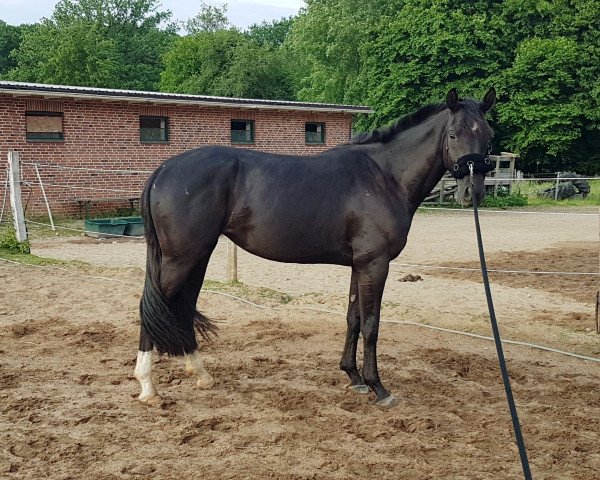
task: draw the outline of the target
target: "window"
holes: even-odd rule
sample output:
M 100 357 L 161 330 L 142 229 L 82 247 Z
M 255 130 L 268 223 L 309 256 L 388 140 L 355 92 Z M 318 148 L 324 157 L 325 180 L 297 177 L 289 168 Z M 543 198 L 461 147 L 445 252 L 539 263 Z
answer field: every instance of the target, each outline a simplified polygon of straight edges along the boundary
M 57 112 L 28 111 L 26 114 L 26 139 L 34 141 L 64 141 L 63 130 L 63 113 Z
M 168 117 L 146 116 L 140 116 L 140 141 L 143 143 L 166 143 L 168 140 Z
M 308 144 L 325 144 L 325 123 L 319 123 L 307 122 L 305 125 L 305 142 Z
M 254 122 L 250 120 L 231 120 L 231 143 L 254 143 Z

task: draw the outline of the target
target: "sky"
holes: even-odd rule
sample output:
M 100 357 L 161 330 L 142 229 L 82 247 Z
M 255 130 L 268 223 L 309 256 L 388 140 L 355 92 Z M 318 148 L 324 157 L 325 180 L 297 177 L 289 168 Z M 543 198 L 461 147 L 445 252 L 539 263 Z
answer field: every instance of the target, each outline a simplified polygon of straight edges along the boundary
M 208 0 L 203 0 L 208 4 L 220 6 L 224 3 L 228 4 L 227 16 L 232 24 L 239 28 L 243 29 L 254 23 L 260 23 L 264 20 L 269 21 L 296 14 L 304 4 L 304 0 L 259 0 L 255 1 L 249 0 L 238 1 L 232 0 L 224 2 Z M 0 0 L 0 19 L 11 25 L 18 25 L 24 23 L 36 23 L 43 17 L 50 17 L 58 0 Z M 185 20 L 194 16 L 200 10 L 201 0 L 161 0 L 162 10 L 172 10 L 174 20 Z

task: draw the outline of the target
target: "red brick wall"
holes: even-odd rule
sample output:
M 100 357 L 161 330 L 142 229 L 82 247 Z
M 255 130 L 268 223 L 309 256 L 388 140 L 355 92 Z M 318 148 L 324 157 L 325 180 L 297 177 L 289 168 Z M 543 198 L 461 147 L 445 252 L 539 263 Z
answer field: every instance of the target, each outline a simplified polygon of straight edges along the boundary
M 149 171 L 171 156 L 186 150 L 209 144 L 230 145 L 230 119 L 246 119 L 255 121 L 255 144 L 240 146 L 270 152 L 303 155 L 317 153 L 349 140 L 352 120 L 350 114 L 336 113 L 316 113 L 287 110 L 252 110 L 182 105 L 154 106 L 127 102 L 69 99 L 46 101 L 33 97 L 17 97 L 0 93 L 0 156 L 6 160 L 9 149 L 20 152 L 23 164 L 23 179 L 33 185 L 23 188 L 23 200 L 27 205 L 26 215 L 45 214 L 45 207 L 34 169 L 28 162 L 82 169 L 71 170 L 40 166 L 40 172 L 54 213 L 73 214 L 78 212 L 77 198 L 96 198 L 134 196 L 139 195 Z M 64 142 L 35 142 L 26 140 L 25 114 L 27 110 L 44 110 L 63 111 Z M 169 142 L 165 144 L 142 144 L 139 139 L 139 115 L 169 116 Z M 305 145 L 304 122 L 324 122 L 326 126 L 326 145 Z M 141 170 L 145 172 L 136 174 L 113 174 L 87 171 L 86 169 L 102 169 Z M 0 195 L 4 194 L 4 173 L 0 169 Z

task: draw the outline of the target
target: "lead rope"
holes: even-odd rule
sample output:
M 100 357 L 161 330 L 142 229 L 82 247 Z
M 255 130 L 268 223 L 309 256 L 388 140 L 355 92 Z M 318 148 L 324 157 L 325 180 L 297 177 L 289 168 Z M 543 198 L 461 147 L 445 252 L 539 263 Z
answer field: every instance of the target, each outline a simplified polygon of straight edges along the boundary
M 477 202 L 473 196 L 473 204 L 475 224 L 478 244 L 478 248 L 484 285 L 491 323 L 496 348 L 506 396 L 508 403 L 521 462 L 525 480 L 531 480 L 532 478 L 525 446 L 510 383 L 510 380 L 506 364 L 493 304 L 483 246 L 477 207 Z M 473 176 L 473 162 L 468 163 L 471 179 Z

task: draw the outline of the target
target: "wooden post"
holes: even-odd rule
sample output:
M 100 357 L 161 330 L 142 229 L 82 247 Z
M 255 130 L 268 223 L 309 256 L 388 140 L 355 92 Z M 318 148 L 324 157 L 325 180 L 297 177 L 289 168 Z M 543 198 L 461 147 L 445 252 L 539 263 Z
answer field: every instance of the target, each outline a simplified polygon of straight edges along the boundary
M 555 186 L 555 201 L 559 200 L 558 199 L 559 182 L 560 176 L 560 172 L 557 172 L 557 174 Z
M 39 165 L 35 164 L 35 169 L 36 173 L 40 186 L 46 206 L 52 231 L 56 230 L 53 220 L 51 209 L 49 203 L 41 177 L 38 166 Z
M 229 239 L 227 239 L 227 275 L 228 281 L 233 282 L 238 282 L 237 256 L 237 246 Z
M 491 173 L 490 176 L 494 179 L 493 188 L 494 192 L 492 196 L 497 197 L 498 189 L 499 167 L 502 156 L 501 155 L 493 158 L 495 162 L 495 167 L 492 175 Z
M 27 234 L 26 230 L 21 196 L 20 181 L 20 156 L 18 152 L 13 151 L 9 151 L 8 155 L 9 171 L 10 199 L 11 206 L 17 242 L 23 242 L 27 240 Z

